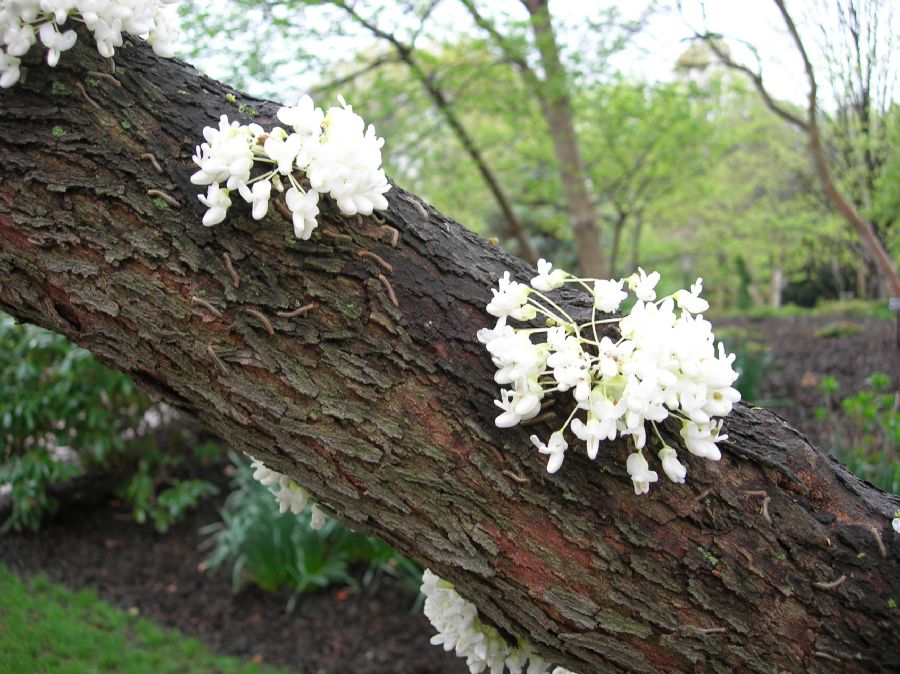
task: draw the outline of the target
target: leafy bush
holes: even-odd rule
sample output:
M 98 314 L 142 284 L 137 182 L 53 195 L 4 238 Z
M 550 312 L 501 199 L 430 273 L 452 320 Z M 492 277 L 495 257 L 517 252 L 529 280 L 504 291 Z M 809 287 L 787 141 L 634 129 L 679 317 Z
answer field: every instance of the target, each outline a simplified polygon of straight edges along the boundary
M 119 497 L 131 504 L 136 521 L 150 520 L 161 532 L 204 495 L 214 491 L 216 487 L 202 480 L 177 480 L 172 474 L 184 461 L 184 455 L 172 449 L 197 444 L 191 432 L 166 423 L 174 415 L 163 406 L 157 406 L 124 375 L 98 364 L 85 349 L 76 347 L 62 337 L 34 326 L 17 324 L 11 317 L 0 313 L 0 485 L 8 483 L 11 512 L 0 531 L 39 528 L 42 518 L 59 507 L 49 488 L 64 482 L 85 471 L 97 468 L 114 476 Z M 159 429 L 175 430 L 166 434 L 165 447 L 159 444 Z M 212 448 L 205 444 L 196 450 L 208 454 Z
M 755 319 L 793 317 L 802 316 L 838 316 L 889 320 L 893 319 L 893 314 L 886 301 L 878 300 L 847 299 L 849 300 L 823 300 L 818 302 L 815 307 L 803 307 L 792 304 L 785 304 L 778 308 L 767 306 L 759 306 L 746 309 L 735 309 L 724 313 L 723 316 L 742 316 Z
M 831 338 L 850 337 L 855 336 L 863 332 L 863 327 L 858 324 L 847 321 L 836 321 L 828 324 L 816 330 L 812 335 L 817 338 Z
M 220 512 L 221 520 L 202 528 L 200 533 L 207 536 L 201 547 L 212 551 L 204 564 L 212 570 L 227 562 L 231 563 L 232 588 L 236 592 L 246 578 L 270 593 L 288 589 L 291 593 L 287 608 L 291 612 L 300 593 L 338 584 L 356 586 L 357 582 L 351 571 L 354 565 L 366 565 L 361 582 L 367 586 L 378 582 L 386 575 L 392 576 L 411 589 L 418 590 L 422 569 L 419 565 L 402 557 L 385 542 L 355 533 L 329 518 L 320 530 L 311 529 L 309 511 L 299 514 L 280 513 L 276 500 L 268 490 L 253 478 L 250 464 L 232 452 L 231 457 L 235 467 L 233 488 Z
M 830 452 L 857 475 L 877 486 L 894 494 L 900 493 L 900 457 L 897 452 L 900 447 L 900 395 L 891 390 L 890 378 L 883 374 L 876 373 L 867 378 L 867 389 L 838 401 L 839 385 L 834 377 L 824 377 L 818 385 L 825 398 L 825 405 L 815 408 L 816 418 L 827 425 L 831 442 Z

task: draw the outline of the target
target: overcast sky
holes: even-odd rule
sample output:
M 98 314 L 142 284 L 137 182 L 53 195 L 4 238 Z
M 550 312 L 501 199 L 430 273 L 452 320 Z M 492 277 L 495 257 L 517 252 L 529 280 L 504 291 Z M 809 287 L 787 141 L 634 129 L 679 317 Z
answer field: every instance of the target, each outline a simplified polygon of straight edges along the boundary
M 770 0 L 683 0 L 679 9 L 677 0 L 658 2 L 659 9 L 629 48 L 614 57 L 613 63 L 623 73 L 649 81 L 665 81 L 673 78 L 673 67 L 680 55 L 687 49 L 694 30 L 720 33 L 726 36 L 736 59 L 755 67 L 755 60 L 751 52 L 741 46 L 741 40 L 756 46 L 762 59 L 764 76 L 768 87 L 776 97 L 803 103 L 808 89 L 799 55 L 790 38 L 775 4 Z M 617 6 L 625 19 L 640 16 L 648 3 L 637 0 L 551 0 L 551 10 L 558 26 L 571 26 L 573 32 L 599 8 Z M 794 0 L 788 3 L 814 61 L 819 62 L 817 44 L 819 29 L 812 24 L 813 18 L 837 25 L 822 7 L 834 4 L 829 0 Z M 454 31 L 469 30 L 468 17 L 458 3 L 451 0 L 443 0 L 432 17 L 433 33 L 451 37 Z M 481 0 L 480 5 L 484 12 L 507 11 L 520 18 L 527 16 L 518 0 Z M 281 78 L 292 97 L 314 85 L 315 78 L 294 71 Z M 354 39 L 344 38 L 327 50 L 346 58 L 348 50 L 360 49 L 372 40 L 368 34 L 362 32 Z M 222 64 L 235 44 L 229 41 L 225 52 L 197 63 L 213 77 L 224 77 Z M 228 5 L 229 0 L 211 0 L 202 4 L 206 8 Z M 828 91 L 825 77 L 821 75 L 822 103 L 827 105 Z M 378 19 L 382 25 L 391 26 L 391 12 L 386 12 Z M 900 55 L 894 53 L 895 74 L 900 63 Z M 264 94 L 251 85 L 249 93 Z M 900 41 L 894 37 L 895 51 Z M 883 32 L 888 33 L 891 27 L 885 26 Z M 892 0 L 884 0 L 886 7 Z

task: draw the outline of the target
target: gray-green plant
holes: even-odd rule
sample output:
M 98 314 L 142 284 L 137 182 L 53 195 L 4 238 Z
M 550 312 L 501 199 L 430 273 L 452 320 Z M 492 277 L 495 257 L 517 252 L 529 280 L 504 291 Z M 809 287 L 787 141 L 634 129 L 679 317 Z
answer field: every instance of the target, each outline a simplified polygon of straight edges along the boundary
M 269 592 L 289 591 L 287 610 L 292 611 L 300 594 L 337 584 L 354 587 L 375 585 L 386 576 L 392 576 L 411 590 L 418 590 L 422 567 L 404 558 L 383 541 L 353 532 L 329 517 L 319 530 L 311 528 L 309 511 L 294 516 L 291 512 L 280 513 L 277 502 L 267 488 L 254 479 L 250 464 L 235 453 L 230 453 L 234 469 L 231 492 L 220 510 L 220 520 L 199 530 L 206 537 L 200 548 L 210 551 L 204 563 L 209 570 L 230 564 L 233 591 L 238 591 L 246 580 Z M 357 568 L 364 568 L 358 580 L 353 571 Z

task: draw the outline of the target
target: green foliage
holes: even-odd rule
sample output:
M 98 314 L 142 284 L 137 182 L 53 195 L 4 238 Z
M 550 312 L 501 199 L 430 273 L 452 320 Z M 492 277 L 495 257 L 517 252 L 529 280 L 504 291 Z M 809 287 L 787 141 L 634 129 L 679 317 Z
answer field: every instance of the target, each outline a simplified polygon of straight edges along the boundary
M 205 494 L 213 492 L 214 486 L 199 480 L 180 481 L 170 476 L 184 461 L 183 454 L 173 450 L 195 441 L 186 431 L 169 438 L 174 447 L 159 447 L 147 414 L 163 412 L 124 375 L 98 364 L 86 350 L 73 346 L 62 337 L 33 326 L 16 324 L 12 318 L 0 313 L 0 484 L 10 483 L 11 513 L 0 529 L 37 529 L 43 517 L 55 511 L 57 504 L 49 492 L 50 485 L 66 482 L 79 473 L 95 468 L 112 473 L 117 482 L 119 495 L 132 505 L 137 521 L 150 520 L 161 532 Z
M 887 302 L 880 300 L 849 299 L 851 300 L 821 300 L 813 307 L 803 307 L 792 304 L 785 304 L 777 308 L 769 306 L 759 306 L 744 310 L 740 309 L 724 312 L 720 315 L 745 316 L 751 318 L 774 318 L 808 316 L 836 316 L 880 319 L 885 320 L 893 320 L 893 315 Z
M 283 671 L 240 661 L 236 658 L 213 655 L 199 640 L 186 638 L 173 630 L 163 629 L 148 620 L 130 615 L 99 600 L 94 590 L 74 593 L 40 575 L 22 581 L 0 564 L 0 671 L 12 674 L 177 674 L 188 672 L 195 674 L 272 674 Z
M 360 564 L 367 565 L 361 581 L 365 585 L 376 583 L 386 574 L 394 576 L 412 589 L 417 589 L 422 571 L 420 566 L 403 558 L 382 541 L 354 533 L 329 518 L 320 530 L 310 528 L 308 510 L 297 517 L 290 513 L 279 513 L 278 504 L 270 492 L 252 477 L 253 471 L 247 462 L 232 453 L 234 466 L 233 489 L 220 512 L 221 521 L 204 527 L 200 532 L 208 537 L 202 546 L 212 552 L 204 563 L 213 570 L 226 562 L 231 564 L 232 584 L 236 592 L 245 577 L 270 593 L 289 589 L 288 611 L 292 611 L 299 594 L 337 584 L 356 585 L 351 566 Z
M 734 385 L 741 393 L 742 400 L 749 403 L 757 402 L 757 388 L 760 381 L 767 368 L 771 365 L 771 354 L 760 336 L 754 331 L 737 327 L 724 327 L 716 330 L 716 337 L 724 343 L 728 352 L 735 354 L 734 370 L 740 375 Z
M 815 338 L 836 338 L 856 336 L 862 332 L 863 328 L 858 324 L 846 321 L 836 321 L 828 324 L 818 329 L 813 333 Z
M 900 398 L 891 388 L 890 378 L 884 374 L 874 373 L 867 380 L 867 389 L 838 401 L 839 385 L 834 377 L 824 377 L 819 384 L 819 389 L 825 400 L 825 404 L 816 408 L 816 418 L 827 426 L 831 440 L 830 452 L 860 477 L 885 490 L 895 494 L 900 492 Z

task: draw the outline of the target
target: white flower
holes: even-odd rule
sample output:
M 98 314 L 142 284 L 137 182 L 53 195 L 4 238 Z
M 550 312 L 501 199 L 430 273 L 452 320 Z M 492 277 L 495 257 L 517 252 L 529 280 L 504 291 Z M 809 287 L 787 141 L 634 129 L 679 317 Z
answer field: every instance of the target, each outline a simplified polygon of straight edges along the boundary
M 637 452 L 629 455 L 626 461 L 626 469 L 632 479 L 636 496 L 649 492 L 650 483 L 657 481 L 658 477 L 657 473 L 649 470 L 648 463 L 641 453 Z
M 531 290 L 527 285 L 510 280 L 509 272 L 505 272 L 498 282 L 498 289 L 491 289 L 494 297 L 487 306 L 488 313 L 497 317 L 509 316 L 517 320 L 527 321 L 535 317 L 536 313 L 534 307 L 526 304 Z
M 694 284 L 690 287 L 690 292 L 682 289 L 677 291 L 673 296 L 678 305 L 685 311 L 694 314 L 702 313 L 709 308 L 708 302 L 700 297 L 702 290 L 702 278 L 698 278 Z
M 251 189 L 244 184 L 239 185 L 239 191 L 241 195 L 247 203 L 252 204 L 252 217 L 257 220 L 263 219 L 268 209 L 268 206 L 272 185 L 270 181 L 264 180 L 254 184 Z
M 268 157 L 276 163 L 278 172 L 283 175 L 289 175 L 293 170 L 295 161 L 303 146 L 303 138 L 297 133 L 288 135 L 281 127 L 275 127 L 269 134 L 263 145 L 264 150 Z
M 480 621 L 476 607 L 457 593 L 452 585 L 426 569 L 422 577 L 421 593 L 425 596 L 424 613 L 438 633 L 430 639 L 433 645 L 440 645 L 447 651 L 455 650 L 456 654 L 465 659 L 470 673 L 479 674 L 488 671 L 492 674 L 502 674 L 508 666 L 510 674 L 522 674 L 527 662 L 527 674 L 547 674 L 550 668 L 541 657 L 534 653 L 530 643 L 518 638 L 516 646 L 510 646 L 495 628 Z M 555 668 L 552 674 L 573 674 L 561 668 Z
M 666 446 L 659 451 L 658 456 L 662 463 L 663 470 L 668 478 L 673 482 L 681 484 L 685 482 L 686 472 L 686 467 L 681 464 L 677 458 L 677 454 L 673 448 Z
M 282 475 L 279 473 L 268 468 L 259 460 L 253 459 L 250 466 L 254 469 L 253 478 L 265 486 L 270 488 L 278 486 L 279 480 Z
M 596 280 L 594 286 L 594 305 L 597 310 L 606 313 L 613 313 L 619 308 L 620 302 L 627 297 L 627 293 L 622 290 L 623 284 L 622 280 L 617 281 L 613 280 Z
M 502 316 L 498 320 L 494 328 L 493 329 L 485 328 L 480 329 L 476 334 L 476 337 L 480 343 L 488 345 L 492 341 L 503 335 L 506 324 L 506 316 Z
M 304 193 L 293 187 L 285 193 L 285 202 L 292 214 L 293 223 L 295 235 L 302 240 L 308 240 L 317 226 L 316 216 L 320 213 L 317 205 L 319 194 L 314 190 L 309 190 Z
M 579 439 L 586 442 L 587 452 L 590 459 L 595 459 L 598 452 L 600 439 L 607 439 L 610 430 L 608 426 L 603 426 L 599 420 L 590 412 L 587 418 L 587 423 L 582 422 L 579 418 L 573 419 L 571 423 L 571 429 Z M 615 426 L 613 423 L 612 430 L 612 434 L 615 435 Z
M 106 58 L 114 55 L 114 48 L 122 44 L 124 32 L 140 35 L 146 35 L 155 52 L 163 56 L 171 56 L 176 21 L 172 0 L 149 0 L 143 3 L 132 0 L 9 0 L 0 5 L 0 45 L 11 58 L 21 56 L 39 39 L 47 49 L 46 62 L 52 67 L 57 65 L 62 52 L 71 48 L 77 39 L 75 30 L 61 31 L 60 27 L 72 19 L 81 21 L 93 35 L 99 53 Z M 13 69 L 4 67 L 0 80 L 9 86 L 15 81 Z
M 283 486 L 274 494 L 279 505 L 280 514 L 289 511 L 295 515 L 301 513 L 307 505 L 308 499 L 308 493 L 301 487 L 291 480 Z
M 326 516 L 318 506 L 317 504 L 312 504 L 311 509 L 310 528 L 314 530 L 318 530 L 322 528 L 326 521 Z
M 317 191 L 330 194 L 344 215 L 371 215 L 373 211 L 388 208 L 384 195 L 390 188 L 383 170 L 380 168 L 383 139 L 376 136 L 374 128 L 370 124 L 366 129 L 363 119 L 341 100 L 343 106 L 329 108 L 322 125 L 324 133 L 311 151 L 309 166 L 307 172 L 311 187 Z
M 313 100 L 307 95 L 303 95 L 294 107 L 283 107 L 278 110 L 277 116 L 280 121 L 293 128 L 300 138 L 317 138 L 321 133 L 321 129 L 324 118 L 324 114 L 321 109 L 315 106 Z
M 329 193 L 343 214 L 369 215 L 388 206 L 384 195 L 390 188 L 381 165 L 381 148 L 384 141 L 376 136 L 373 126 L 366 127 L 362 119 L 342 100 L 342 108 L 331 108 L 325 116 L 308 96 L 303 96 L 295 107 L 279 109 L 277 117 L 293 129 L 292 134 L 277 126 L 268 133 L 257 124 L 242 125 L 222 115 L 217 126 L 203 128 L 204 143 L 197 147 L 193 160 L 200 169 L 191 176 L 191 181 L 198 185 L 223 184 L 230 190 L 237 189 L 246 200 L 253 204 L 253 217 L 259 219 L 265 215 L 272 185 L 279 192 L 284 191 L 283 176 L 292 185 L 285 195 L 285 202 L 291 211 L 295 234 L 299 239 L 309 239 L 317 224 L 319 194 Z M 254 188 L 248 190 L 255 161 L 267 164 L 269 168 L 253 177 Z M 305 171 L 310 189 L 302 189 L 294 171 Z
M 531 439 L 541 453 L 548 454 L 548 472 L 559 470 L 567 447 L 564 435 L 569 426 L 577 438 L 585 443 L 589 458 L 596 459 L 601 441 L 629 435 L 637 452 L 627 462 L 637 493 L 646 493 L 659 476 L 649 468 L 640 451 L 647 443 L 648 429 L 676 412 L 683 421 L 681 433 L 688 452 L 712 460 L 720 460 L 721 420 L 741 397 L 732 386 L 738 374 L 733 369 L 734 356 L 727 353 L 720 342 L 717 353 L 710 323 L 695 313 L 709 306 L 700 297 L 703 282 L 699 279 L 690 289 L 655 302 L 659 274 L 640 270 L 624 280 L 584 279 L 594 284 L 590 292 L 596 308 L 607 313 L 616 310 L 627 295 L 622 286 L 627 282 L 638 298 L 625 318 L 595 318 L 593 323 L 577 323 L 549 301 L 547 327 L 514 327 L 507 319 L 530 320 L 540 302 L 529 303 L 532 289 L 511 279 L 507 271 L 500 280 L 486 309 L 499 319 L 494 327 L 479 329 L 477 337 L 486 347 L 496 368 L 495 381 L 502 385 L 514 384 L 512 389 L 504 389 L 495 404 L 502 410 L 495 422 L 499 427 L 510 427 L 540 412 L 540 402 L 547 393 L 568 393 L 575 408 L 546 445 L 533 435 Z M 659 456 L 663 470 L 672 482 L 683 483 L 687 474 L 673 447 L 664 447 Z M 556 271 L 542 259 L 533 283 L 535 289 L 550 289 L 569 276 L 562 272 L 553 280 Z M 607 323 L 618 323 L 619 340 L 597 334 Z M 585 410 L 585 416 L 574 416 L 578 410 Z
M 8 88 L 14 85 L 20 79 L 20 66 L 21 60 L 17 57 L 8 55 L 0 51 L 0 87 L 4 88 Z
M 4 22 L 0 19 L 0 32 L 6 45 L 5 50 L 8 55 L 18 57 L 24 55 L 36 41 L 36 37 L 34 29 L 32 25 L 26 23 L 16 22 L 3 31 Z
M 562 433 L 557 431 L 551 434 L 549 441 L 546 445 L 535 435 L 530 436 L 530 440 L 538 449 L 540 453 L 549 455 L 547 470 L 548 473 L 555 473 L 563 463 L 565 451 L 567 450 L 568 445 L 564 438 Z
M 255 142 L 255 132 L 259 127 L 242 126 L 236 121 L 230 122 L 224 114 L 220 118 L 218 128 L 204 127 L 203 134 L 206 142 L 198 147 L 193 159 L 201 170 L 191 175 L 191 182 L 198 185 L 205 185 L 225 182 L 228 189 L 237 189 L 240 184 L 249 182 L 251 169 L 254 161 L 252 146 Z
M 504 411 L 495 420 L 495 425 L 500 428 L 507 428 L 517 425 L 520 421 L 532 418 L 540 412 L 541 390 L 537 384 L 531 385 L 525 378 L 517 380 L 515 390 L 501 389 L 501 400 L 495 400 L 494 404 Z
M 218 183 L 213 183 L 209 187 L 206 195 L 198 195 L 198 200 L 209 208 L 202 220 L 203 224 L 208 227 L 221 223 L 225 219 L 227 210 L 231 205 L 231 201 L 229 197 L 229 190 L 220 188 Z
M 62 51 L 65 51 L 73 47 L 77 39 L 77 33 L 73 30 L 69 30 L 64 33 L 60 33 L 55 22 L 49 22 L 42 25 L 39 30 L 39 35 L 42 43 L 48 48 L 47 57 L 47 62 L 50 67 L 55 67 L 58 63 Z
M 296 515 L 302 512 L 309 500 L 309 493 L 285 475 L 266 467 L 261 461 L 253 459 L 250 466 L 254 469 L 253 478 L 258 481 L 274 495 L 279 506 L 280 513 L 284 513 L 290 510 L 292 514 Z
M 531 283 L 532 287 L 540 291 L 544 292 L 559 288 L 563 285 L 567 274 L 563 270 L 557 269 L 551 271 L 553 265 L 543 259 L 539 259 L 537 263 L 538 275 L 532 278 Z
M 636 297 L 640 300 L 646 302 L 653 302 L 656 298 L 655 288 L 660 278 L 660 273 L 655 271 L 648 276 L 643 269 L 639 268 L 637 273 L 632 274 L 626 280 L 630 290 L 635 293 Z
M 684 421 L 680 433 L 685 442 L 685 446 L 692 454 L 715 461 L 721 460 L 721 452 L 715 443 L 728 439 L 727 435 L 720 435 L 722 420 L 715 424 L 699 424 L 689 421 Z
M 892 519 L 892 526 L 895 532 L 900 533 L 900 517 L 896 517 Z

